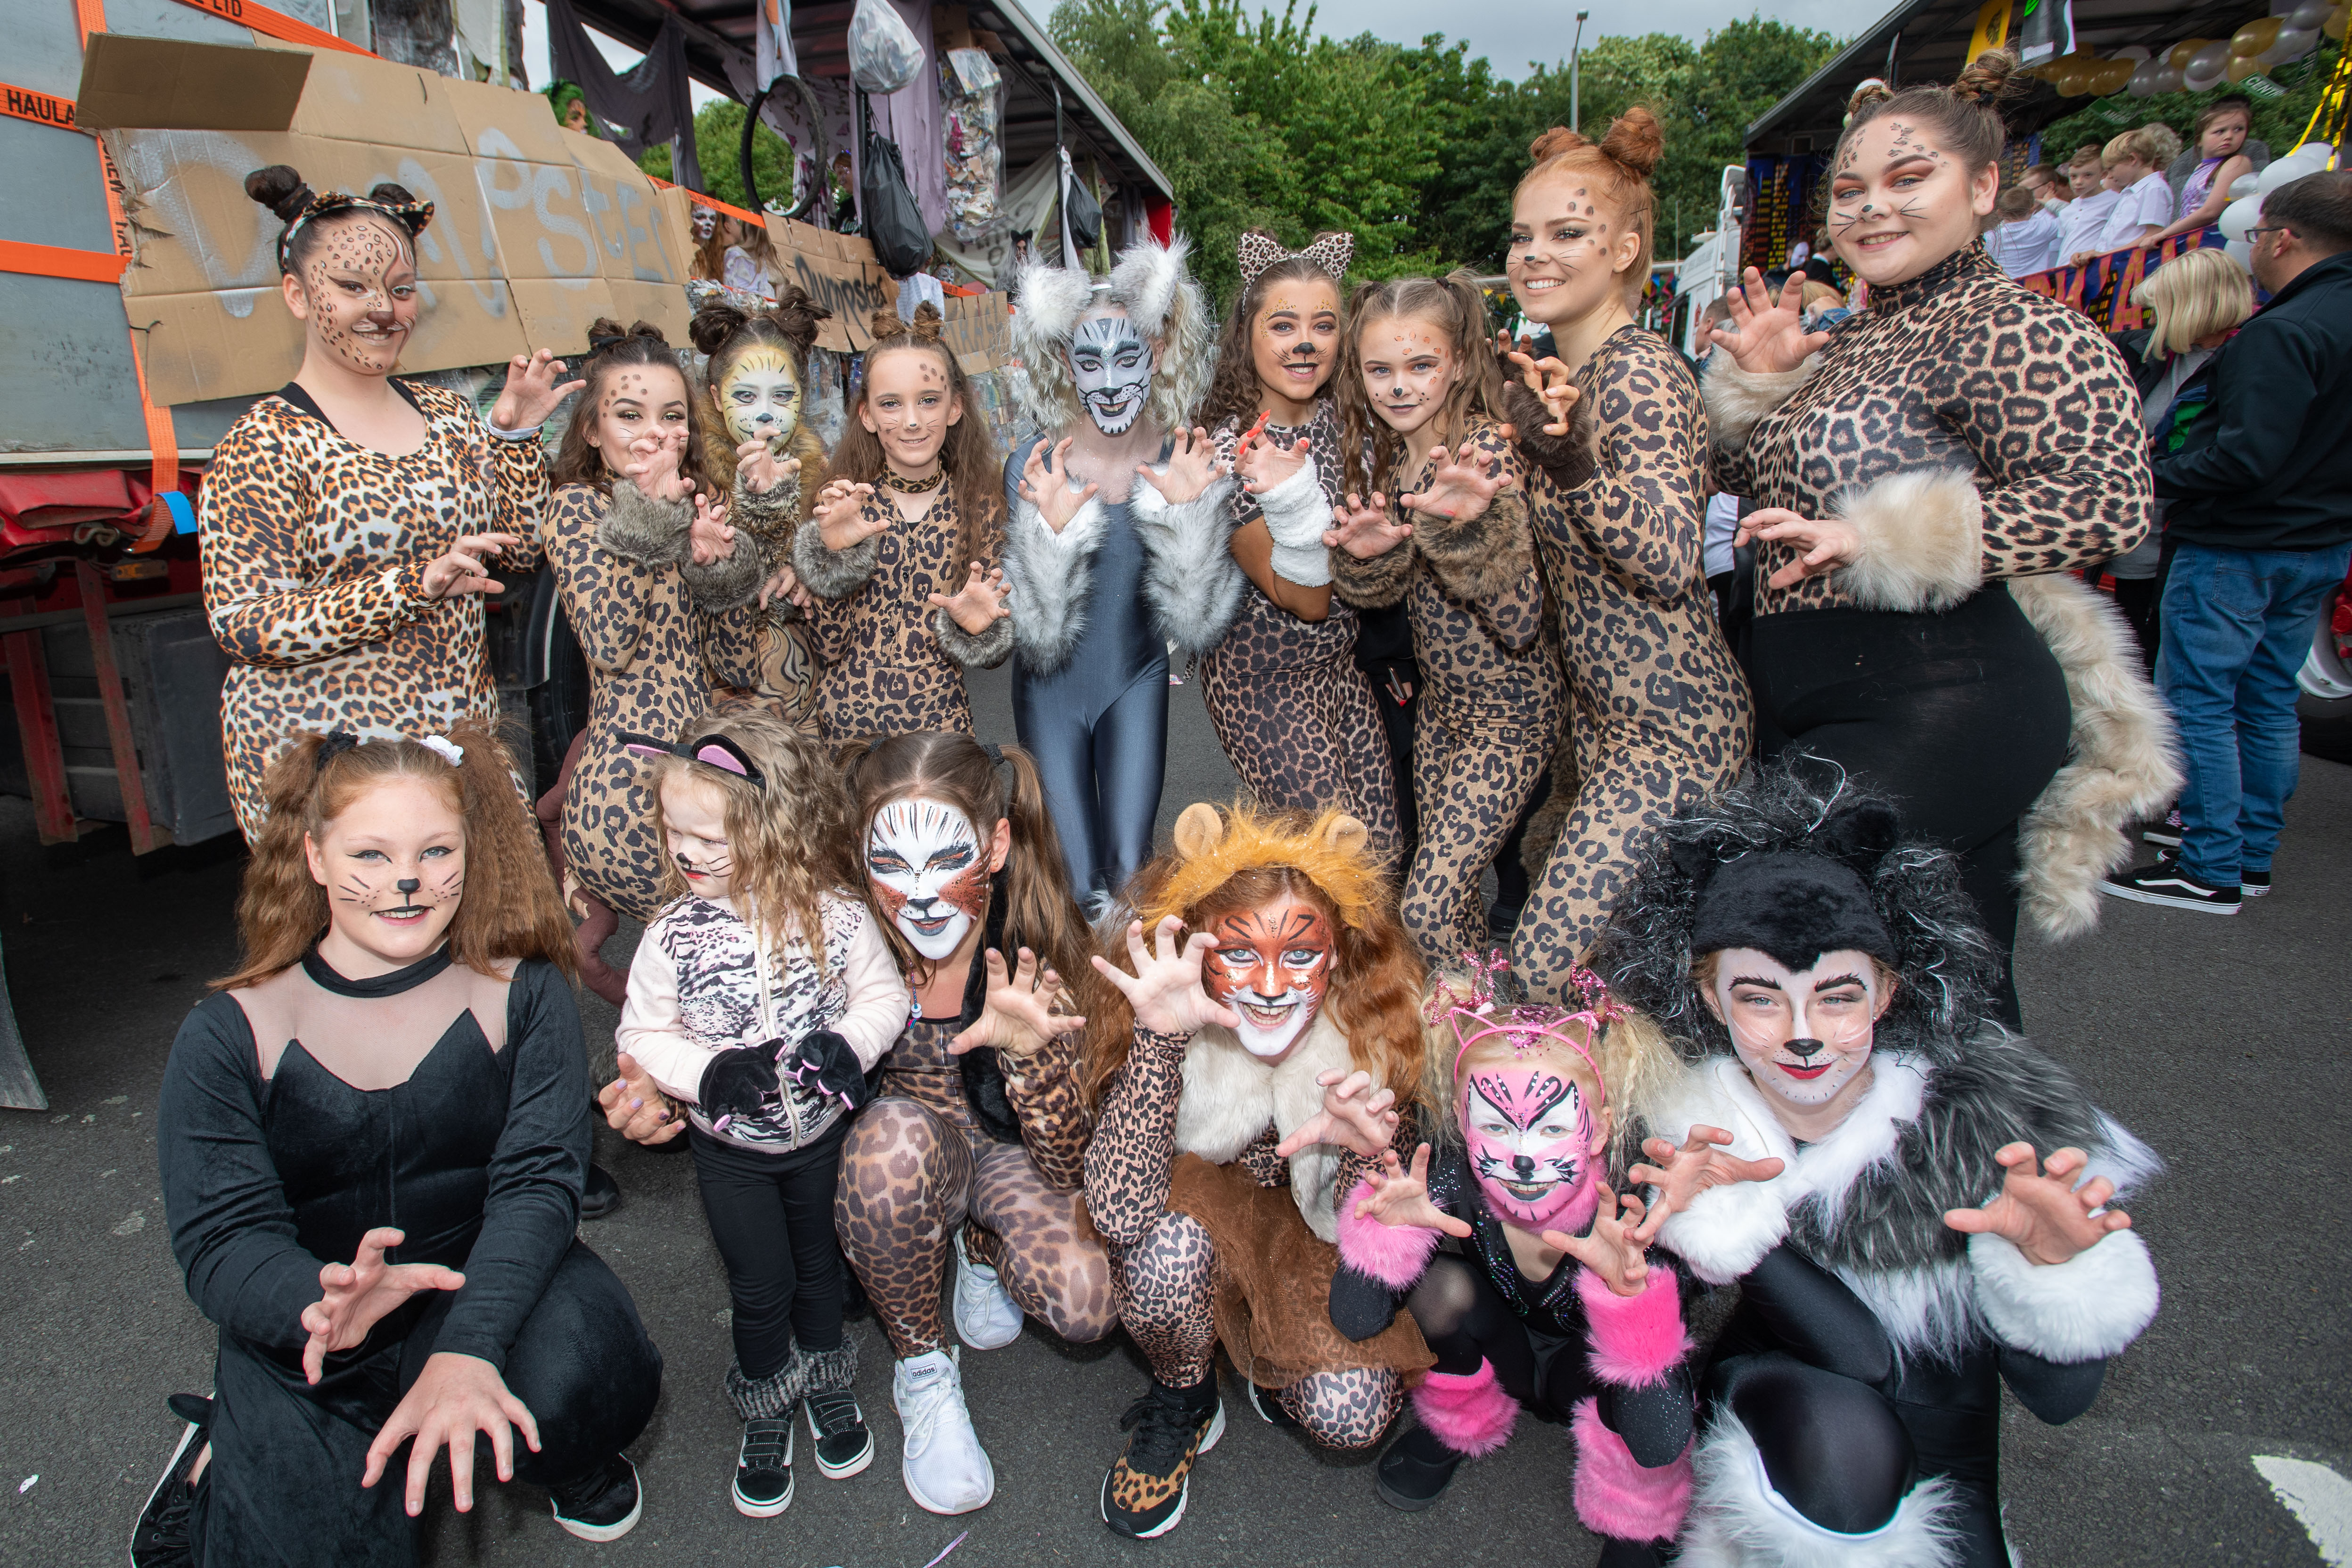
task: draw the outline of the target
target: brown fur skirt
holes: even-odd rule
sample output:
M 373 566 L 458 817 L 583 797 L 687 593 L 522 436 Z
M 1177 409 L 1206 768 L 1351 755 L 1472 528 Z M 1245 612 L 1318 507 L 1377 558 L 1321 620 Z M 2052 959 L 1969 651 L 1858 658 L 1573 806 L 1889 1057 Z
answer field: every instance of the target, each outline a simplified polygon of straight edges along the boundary
M 1388 1329 L 1366 1342 L 1350 1342 L 1333 1326 L 1328 1314 L 1329 1289 L 1339 1263 L 1337 1249 L 1309 1230 L 1287 1186 L 1261 1187 L 1242 1164 L 1214 1165 L 1192 1154 L 1180 1154 L 1172 1169 L 1168 1207 L 1196 1218 L 1209 1232 L 1215 1249 L 1217 1271 L 1216 1323 L 1218 1334 L 1235 1367 L 1262 1387 L 1283 1389 L 1315 1373 L 1369 1367 L 1393 1369 L 1413 1383 L 1434 1361 L 1412 1317 L 1401 1310 Z

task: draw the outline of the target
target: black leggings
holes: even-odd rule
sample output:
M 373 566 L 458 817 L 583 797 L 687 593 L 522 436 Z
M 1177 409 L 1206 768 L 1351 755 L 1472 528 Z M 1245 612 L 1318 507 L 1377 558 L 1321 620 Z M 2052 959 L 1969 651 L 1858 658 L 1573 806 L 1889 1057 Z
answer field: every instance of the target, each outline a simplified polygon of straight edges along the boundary
M 705 1211 L 730 1279 L 732 1339 L 742 1375 L 756 1383 L 783 1369 L 796 1342 L 808 1353 L 838 1350 L 843 1344 L 844 1264 L 835 1234 L 833 1213 L 841 1152 L 849 1122 L 845 1117 L 813 1145 L 779 1155 L 754 1152 L 690 1129 L 688 1135 Z
M 1012 699 L 1019 742 L 1033 754 L 1060 838 L 1074 895 L 1082 900 L 1097 891 L 1117 894 L 1150 858 L 1165 773 L 1169 668 L 1164 654 L 1123 681 L 1112 670 L 1074 680 L 1070 671 L 1040 683 L 1016 670 Z
M 1837 608 L 1763 616 L 1752 625 L 1749 671 L 1759 722 L 1759 746 L 1767 761 L 1787 752 L 1819 761 L 1798 763 L 1824 790 L 1843 775 L 1886 792 L 1901 805 L 1906 829 L 1944 845 L 1958 857 L 1962 881 L 2001 954 L 2001 1009 L 2011 1027 L 2021 1027 L 2009 960 L 2017 928 L 2018 823 L 2066 759 L 2072 708 L 2057 660 L 2007 591 L 1995 584 L 1945 614 L 1906 614 Z
M 195 1493 L 192 1526 L 194 1562 L 239 1568 L 412 1568 L 418 1557 L 417 1523 L 404 1511 L 408 1447 L 404 1444 L 373 1489 L 361 1489 L 367 1450 L 400 1400 L 424 1371 L 456 1294 L 432 1292 L 405 1336 L 357 1362 L 332 1366 L 319 1386 L 305 1384 L 297 1351 L 263 1353 L 226 1332 L 220 1337 L 209 1437 L 214 1456 Z M 500 1371 L 505 1383 L 534 1416 L 542 1447 L 535 1454 L 516 1432 L 512 1455 L 517 1479 L 543 1488 L 578 1479 L 618 1453 L 642 1433 L 659 1398 L 663 1359 L 644 1331 L 628 1291 L 592 1250 L 574 1241 L 523 1323 Z

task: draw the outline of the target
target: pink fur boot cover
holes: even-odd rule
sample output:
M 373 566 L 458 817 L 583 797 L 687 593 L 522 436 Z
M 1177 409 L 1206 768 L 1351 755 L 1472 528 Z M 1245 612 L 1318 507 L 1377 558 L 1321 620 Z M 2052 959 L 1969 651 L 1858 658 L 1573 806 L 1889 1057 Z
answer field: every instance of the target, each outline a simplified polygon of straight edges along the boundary
M 1421 1423 L 1453 1451 L 1473 1458 L 1496 1451 L 1508 1440 L 1519 1412 L 1517 1402 L 1501 1387 L 1491 1364 L 1482 1359 L 1478 1371 L 1466 1375 L 1430 1372 L 1411 1397 Z
M 1576 1405 L 1571 1426 L 1578 1451 L 1573 1498 L 1580 1520 L 1597 1534 L 1625 1541 L 1672 1540 L 1681 1529 L 1694 1485 L 1690 1447 L 1668 1465 L 1653 1470 L 1637 1464 L 1622 1437 L 1608 1428 L 1599 1417 L 1596 1398 L 1588 1397 Z

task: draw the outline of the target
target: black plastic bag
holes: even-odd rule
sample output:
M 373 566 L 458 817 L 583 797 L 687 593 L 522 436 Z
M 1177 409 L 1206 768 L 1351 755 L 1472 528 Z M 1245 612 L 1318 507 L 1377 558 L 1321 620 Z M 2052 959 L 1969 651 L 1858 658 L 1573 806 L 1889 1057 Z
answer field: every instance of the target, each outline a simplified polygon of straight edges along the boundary
M 898 147 L 893 142 L 869 129 L 861 172 L 859 208 L 862 227 L 884 269 L 895 279 L 904 279 L 920 268 L 932 252 L 932 241 L 907 181 Z
M 1065 171 L 1064 195 L 1065 216 L 1073 243 L 1080 250 L 1091 249 L 1101 237 L 1103 212 L 1087 184 L 1072 166 L 1066 151 L 1061 153 Z

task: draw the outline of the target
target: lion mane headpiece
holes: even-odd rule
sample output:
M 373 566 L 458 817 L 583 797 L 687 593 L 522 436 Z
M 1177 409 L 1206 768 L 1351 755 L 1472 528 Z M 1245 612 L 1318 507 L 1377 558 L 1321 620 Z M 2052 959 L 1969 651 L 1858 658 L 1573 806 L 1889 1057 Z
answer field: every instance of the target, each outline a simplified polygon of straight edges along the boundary
M 1307 819 L 1296 815 L 1264 815 L 1239 805 L 1223 813 L 1208 803 L 1195 803 L 1180 816 L 1173 833 L 1175 865 L 1151 889 L 1137 914 L 1150 931 L 1167 915 L 1181 920 L 1236 876 L 1253 869 L 1286 868 L 1304 876 L 1326 895 L 1344 925 L 1360 931 L 1370 930 L 1386 915 L 1386 884 L 1380 858 L 1370 850 L 1368 830 L 1359 819 L 1333 807 Z
M 1022 397 L 1024 414 L 1044 428 L 1059 431 L 1085 415 L 1065 356 L 1075 327 L 1097 302 L 1122 305 L 1139 335 L 1160 347 L 1146 414 L 1164 430 L 1182 429 L 1206 393 L 1213 372 L 1213 327 L 1201 288 L 1187 268 L 1192 242 L 1180 234 L 1165 247 L 1149 237 L 1121 251 L 1108 279 L 1097 279 L 1082 269 L 1055 266 L 1033 258 L 1019 271 L 1010 335 L 1027 374 Z

